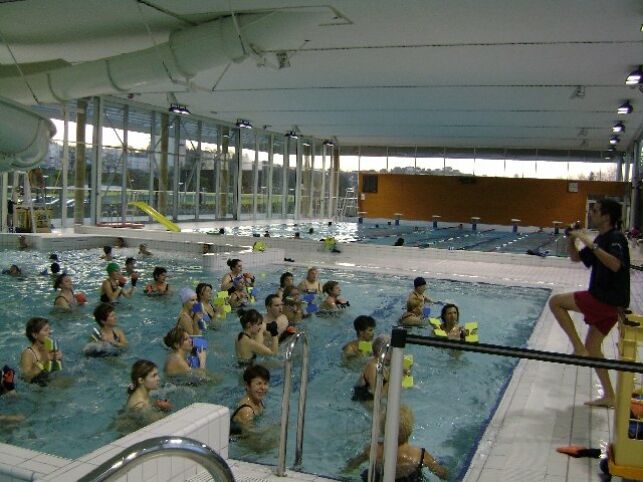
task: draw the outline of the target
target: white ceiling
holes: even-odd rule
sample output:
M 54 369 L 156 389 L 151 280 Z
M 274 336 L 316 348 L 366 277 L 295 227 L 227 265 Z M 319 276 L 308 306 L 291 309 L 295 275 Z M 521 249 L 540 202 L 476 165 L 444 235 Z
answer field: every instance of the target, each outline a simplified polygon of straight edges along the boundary
M 135 101 L 166 108 L 168 89 L 194 113 L 230 122 L 242 117 L 276 132 L 285 132 L 297 126 L 302 133 L 322 138 L 337 137 L 342 145 L 379 145 L 587 150 L 606 150 L 613 123 L 621 119 L 627 127 L 618 149 L 628 148 L 643 131 L 643 92 L 624 85 L 625 76 L 643 62 L 643 2 L 639 0 L 403 0 L 332 0 L 321 4 L 315 1 L 263 0 L 20 0 L 0 3 L 0 64 L 6 66 L 14 63 L 2 41 L 3 37 L 20 64 L 61 59 L 74 64 L 148 48 L 155 43 L 165 42 L 172 31 L 228 15 L 271 9 L 288 9 L 332 13 L 337 19 L 304 31 L 282 32 L 265 56 L 276 65 L 275 52 L 288 50 L 291 67 L 280 69 L 261 67 L 251 58 L 227 68 L 223 66 L 197 73 L 190 91 L 161 81 L 136 93 Z M 616 116 L 616 107 L 629 99 L 635 110 L 630 116 Z M 584 88 L 584 97 L 573 97 L 578 85 Z

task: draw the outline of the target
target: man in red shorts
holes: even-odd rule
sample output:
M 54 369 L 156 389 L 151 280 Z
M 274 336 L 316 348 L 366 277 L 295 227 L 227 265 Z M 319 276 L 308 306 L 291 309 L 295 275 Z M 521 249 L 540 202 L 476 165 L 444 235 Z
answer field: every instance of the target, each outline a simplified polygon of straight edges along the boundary
M 600 233 L 594 240 L 581 229 L 572 229 L 568 234 L 570 258 L 574 262 L 582 261 L 591 271 L 589 289 L 585 291 L 558 294 L 551 297 L 549 304 L 551 310 L 560 325 L 571 341 L 575 355 L 604 358 L 601 346 L 604 338 L 616 323 L 623 310 L 629 306 L 630 296 L 630 287 L 629 272 L 630 264 L 627 240 L 620 230 L 621 220 L 621 207 L 615 200 L 603 199 L 595 203 L 589 214 L 591 223 Z M 585 403 L 590 406 L 613 407 L 615 396 L 607 369 L 595 369 L 603 388 L 603 396 Z M 589 328 L 584 345 L 576 330 L 569 311 L 581 312 Z M 576 245 L 577 239 L 585 246 L 580 251 Z

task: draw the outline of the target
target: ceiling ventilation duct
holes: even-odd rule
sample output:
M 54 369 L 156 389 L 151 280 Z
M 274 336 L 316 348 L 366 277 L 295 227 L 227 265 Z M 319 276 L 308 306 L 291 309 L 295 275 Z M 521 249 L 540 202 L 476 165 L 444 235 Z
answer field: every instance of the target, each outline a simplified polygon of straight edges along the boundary
M 173 32 L 167 42 L 142 50 L 25 76 L 0 79 L 0 90 L 3 96 L 24 103 L 33 104 L 35 100 L 28 87 L 27 81 L 39 103 L 50 103 L 97 95 L 116 94 L 139 91 L 148 86 L 167 81 L 184 81 L 203 71 L 231 62 L 241 62 L 249 56 L 260 59 L 264 51 L 268 50 L 297 48 L 312 29 L 330 18 L 330 11 L 324 9 L 315 11 L 275 11 L 258 14 L 238 14 Z
M 49 142 L 56 132 L 55 127 L 51 121 L 30 109 L 21 105 L 0 97 L 0 172 L 16 170 L 27 170 L 37 165 L 47 155 Z

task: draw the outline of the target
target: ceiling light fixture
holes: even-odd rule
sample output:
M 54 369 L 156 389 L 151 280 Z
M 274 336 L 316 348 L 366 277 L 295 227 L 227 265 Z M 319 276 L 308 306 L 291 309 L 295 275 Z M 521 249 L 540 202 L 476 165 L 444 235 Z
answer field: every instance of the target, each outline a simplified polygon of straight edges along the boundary
M 630 73 L 627 77 L 625 81 L 626 86 L 627 85 L 633 85 L 631 86 L 642 84 L 643 74 L 643 66 L 639 66 L 639 67 Z
M 187 106 L 182 104 L 176 103 L 171 103 L 169 108 L 168 111 L 175 114 L 186 115 L 190 115 L 191 113 Z
M 239 128 L 252 129 L 253 127 L 250 121 L 249 120 L 241 119 L 237 119 L 236 123 L 234 124 Z
M 616 133 L 620 133 L 625 132 L 625 127 L 623 123 L 619 121 L 620 122 L 618 122 L 612 126 L 612 132 Z
M 624 115 L 629 114 L 633 112 L 633 108 L 629 101 L 629 100 L 618 107 L 617 112 L 618 114 L 622 114 Z
M 609 139 L 609 143 L 612 145 L 616 145 L 620 140 L 619 136 L 615 135 Z
M 335 144 L 332 140 L 328 140 L 328 139 L 323 141 L 323 145 L 327 147 L 333 148 L 335 145 Z
M 295 140 L 299 138 L 299 136 L 296 131 L 292 130 L 287 132 L 286 132 L 284 136 L 291 139 Z

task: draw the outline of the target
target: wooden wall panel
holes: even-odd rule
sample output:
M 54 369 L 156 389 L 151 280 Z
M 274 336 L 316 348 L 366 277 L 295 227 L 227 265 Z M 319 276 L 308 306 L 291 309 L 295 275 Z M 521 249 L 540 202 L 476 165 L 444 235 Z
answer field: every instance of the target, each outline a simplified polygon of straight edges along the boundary
M 441 220 L 449 222 L 468 222 L 471 216 L 479 216 L 481 223 L 509 225 L 512 218 L 522 219 L 522 225 L 539 226 L 551 226 L 552 220 L 559 220 L 567 223 L 585 219 L 586 202 L 589 196 L 606 196 L 623 197 L 628 187 L 626 182 L 575 181 L 578 185 L 578 192 L 568 192 L 569 180 L 517 179 L 513 178 L 431 176 L 392 174 L 378 174 L 378 193 L 360 193 L 359 210 L 367 212 L 366 218 L 392 218 L 394 212 L 403 213 L 403 219 L 430 220 L 433 214 L 442 215 Z M 360 187 L 364 175 L 360 173 Z

